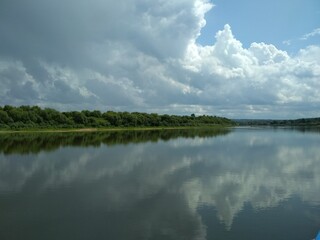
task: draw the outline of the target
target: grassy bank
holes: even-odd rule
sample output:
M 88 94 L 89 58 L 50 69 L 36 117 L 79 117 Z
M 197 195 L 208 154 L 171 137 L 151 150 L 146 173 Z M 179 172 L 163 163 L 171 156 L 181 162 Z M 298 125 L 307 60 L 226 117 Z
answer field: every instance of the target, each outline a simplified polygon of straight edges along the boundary
M 45 132 L 62 132 L 60 133 L 67 132 L 93 132 L 114 131 L 140 131 L 161 130 L 166 130 L 193 129 L 206 129 L 204 128 L 217 129 L 231 127 L 234 125 L 205 125 L 203 126 L 175 126 L 177 127 L 171 126 L 167 126 L 145 127 L 120 127 L 98 128 L 87 128 L 89 127 L 83 128 L 30 128 L 13 130 L 11 129 L 0 129 L 0 133 L 18 133 L 16 132 L 26 133 L 31 132 L 29 133 L 40 132 L 38 133 Z

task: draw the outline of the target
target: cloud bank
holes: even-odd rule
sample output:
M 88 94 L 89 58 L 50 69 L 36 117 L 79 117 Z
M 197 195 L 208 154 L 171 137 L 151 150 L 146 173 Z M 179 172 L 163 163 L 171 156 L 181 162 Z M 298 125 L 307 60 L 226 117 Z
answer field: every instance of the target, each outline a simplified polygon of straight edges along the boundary
M 232 33 L 231 27 L 227 24 L 212 40 L 212 46 L 203 46 L 198 44 L 197 39 L 206 22 L 205 15 L 214 5 L 207 0 L 181 0 L 172 2 L 137 0 L 121 2 L 94 0 L 67 1 L 31 0 L 18 4 L 8 0 L 0 2 L 0 42 L 0 89 L 1 105 L 8 104 L 18 105 L 25 104 L 34 104 L 45 107 L 54 107 L 60 110 L 89 109 L 155 112 L 181 114 L 213 114 L 231 117 L 271 117 L 280 118 L 314 116 L 320 115 L 318 107 L 320 102 L 320 71 L 320 46 L 309 46 L 292 56 L 270 44 L 264 43 L 252 43 L 249 48 L 244 48 Z

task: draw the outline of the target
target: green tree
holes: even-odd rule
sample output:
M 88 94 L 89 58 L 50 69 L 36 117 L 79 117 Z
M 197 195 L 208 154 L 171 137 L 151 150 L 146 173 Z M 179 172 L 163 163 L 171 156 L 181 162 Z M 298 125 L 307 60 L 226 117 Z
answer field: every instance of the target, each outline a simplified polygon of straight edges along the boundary
M 87 117 L 81 112 L 73 111 L 72 114 L 73 121 L 77 124 L 81 124 L 85 125 L 88 121 Z
M 103 113 L 102 116 L 104 119 L 108 121 L 111 125 L 112 126 L 121 126 L 122 124 L 122 120 L 119 114 L 113 111 L 110 111 Z
M 0 123 L 4 124 L 8 124 L 13 122 L 12 118 L 10 118 L 8 114 L 4 110 L 0 110 Z

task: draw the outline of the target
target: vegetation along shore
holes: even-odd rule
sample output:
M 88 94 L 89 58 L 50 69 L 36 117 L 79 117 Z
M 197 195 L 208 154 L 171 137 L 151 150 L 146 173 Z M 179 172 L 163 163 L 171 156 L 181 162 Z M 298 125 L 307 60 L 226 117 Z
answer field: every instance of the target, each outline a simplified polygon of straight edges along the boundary
M 61 112 L 51 108 L 47 108 L 43 109 L 37 106 L 22 106 L 18 107 L 6 105 L 2 107 L 0 105 L 0 129 L 3 130 L 13 131 L 20 130 L 50 130 L 73 131 L 77 129 L 81 129 L 81 131 L 92 131 L 100 129 L 123 129 L 143 128 L 147 129 L 156 128 L 168 128 L 177 127 L 181 128 L 188 127 L 219 126 L 225 126 L 236 125 L 233 121 L 227 118 L 222 117 L 205 115 L 197 116 L 193 114 L 189 116 L 185 116 L 162 114 L 152 113 L 130 112 L 118 112 L 112 111 L 102 112 L 98 110 L 90 111 L 89 110 L 77 111 Z

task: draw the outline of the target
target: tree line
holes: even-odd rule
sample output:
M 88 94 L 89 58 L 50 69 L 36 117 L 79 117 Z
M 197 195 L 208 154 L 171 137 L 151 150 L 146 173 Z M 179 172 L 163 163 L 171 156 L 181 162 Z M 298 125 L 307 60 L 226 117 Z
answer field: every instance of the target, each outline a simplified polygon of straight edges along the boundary
M 206 115 L 196 116 L 192 114 L 189 116 L 184 116 L 163 114 L 135 112 L 118 112 L 112 111 L 102 112 L 98 110 L 88 111 L 90 110 L 77 111 L 61 112 L 51 108 L 45 108 L 43 109 L 37 106 L 20 106 L 18 107 L 7 105 L 0 107 L 0 128 L 5 129 L 11 129 L 15 130 L 29 128 L 81 128 L 92 127 L 96 128 L 119 127 L 168 127 L 191 126 L 227 125 L 234 124 L 231 120 L 226 118 Z

